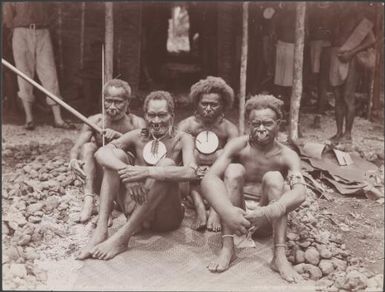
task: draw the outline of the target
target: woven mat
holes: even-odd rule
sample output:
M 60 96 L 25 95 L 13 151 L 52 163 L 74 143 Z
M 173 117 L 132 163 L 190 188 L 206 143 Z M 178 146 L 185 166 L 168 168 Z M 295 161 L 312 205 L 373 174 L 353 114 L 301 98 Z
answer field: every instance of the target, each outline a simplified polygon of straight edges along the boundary
M 89 259 L 84 262 L 83 266 L 73 271 L 76 275 L 75 279 L 71 284 L 71 290 L 132 290 L 159 291 L 163 290 L 214 291 L 289 291 L 312 291 L 315 287 L 309 287 L 310 283 L 302 283 L 298 285 L 289 285 L 276 273 L 269 268 L 269 262 L 272 257 L 272 238 L 256 241 L 256 248 L 237 249 L 237 258 L 232 264 L 229 270 L 221 274 L 211 273 L 206 268 L 207 264 L 218 254 L 220 247 L 220 234 L 211 232 L 200 233 L 190 228 L 195 213 L 191 210 L 187 210 L 186 217 L 178 230 L 168 233 L 156 234 L 148 232 L 133 237 L 129 243 L 129 249 L 125 252 L 108 261 Z M 122 216 L 114 220 L 114 227 L 110 229 L 110 234 L 114 233 L 124 222 Z

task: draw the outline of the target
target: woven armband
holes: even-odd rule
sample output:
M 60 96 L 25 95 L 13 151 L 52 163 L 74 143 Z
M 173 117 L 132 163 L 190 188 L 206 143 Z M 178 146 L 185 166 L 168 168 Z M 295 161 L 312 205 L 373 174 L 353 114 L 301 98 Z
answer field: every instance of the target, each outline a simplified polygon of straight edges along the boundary
M 265 207 L 262 207 L 263 212 L 265 216 L 269 222 L 272 222 L 272 220 L 282 217 L 285 213 L 286 215 L 286 208 L 281 202 L 277 201 Z
M 288 176 L 288 181 L 291 189 L 293 189 L 294 185 L 299 184 L 300 184 L 306 187 L 306 183 L 304 179 L 304 178 L 301 173 L 293 173 Z

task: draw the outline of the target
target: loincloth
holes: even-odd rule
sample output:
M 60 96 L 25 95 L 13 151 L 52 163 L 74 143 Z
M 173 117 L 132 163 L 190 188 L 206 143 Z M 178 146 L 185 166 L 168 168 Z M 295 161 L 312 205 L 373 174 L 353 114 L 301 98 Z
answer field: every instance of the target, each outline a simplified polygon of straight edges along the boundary
M 348 75 L 350 62 L 341 62 L 338 56 L 337 55 L 340 48 L 338 47 L 332 47 L 330 51 L 330 61 L 329 78 L 330 84 L 333 86 L 339 86 L 344 84 Z
M 262 197 L 262 184 L 246 184 L 243 188 L 244 208 L 246 211 L 255 209 L 255 208 L 260 206 L 260 202 Z
M 288 43 L 278 40 L 276 47 L 276 60 L 275 69 L 274 84 L 281 86 L 292 86 L 294 70 L 294 47 L 295 47 L 293 43 Z

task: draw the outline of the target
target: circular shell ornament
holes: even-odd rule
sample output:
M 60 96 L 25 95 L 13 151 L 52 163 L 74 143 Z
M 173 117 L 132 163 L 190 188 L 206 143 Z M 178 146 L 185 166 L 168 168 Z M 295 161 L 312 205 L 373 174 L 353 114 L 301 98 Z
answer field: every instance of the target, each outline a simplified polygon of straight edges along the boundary
M 217 136 L 214 132 L 210 131 L 202 131 L 196 136 L 195 143 L 196 148 L 200 153 L 205 154 L 211 154 L 215 152 L 218 149 L 219 145 L 219 140 Z
M 165 144 L 162 142 L 157 140 L 153 140 L 151 141 L 150 141 L 144 146 L 143 151 L 143 157 L 146 163 L 150 165 L 156 165 L 159 161 L 161 159 L 166 155 L 167 151 Z

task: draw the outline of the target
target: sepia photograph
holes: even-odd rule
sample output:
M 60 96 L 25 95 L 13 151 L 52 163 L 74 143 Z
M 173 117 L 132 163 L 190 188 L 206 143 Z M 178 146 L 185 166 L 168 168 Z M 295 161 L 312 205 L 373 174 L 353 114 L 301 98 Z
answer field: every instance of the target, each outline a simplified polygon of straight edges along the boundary
M 381 292 L 384 285 L 384 2 L 302 1 L 4 1 L 2 5 L 2 65 L 1 69 L 2 147 L 2 290 L 41 291 L 320 291 L 341 292 L 350 291 Z

